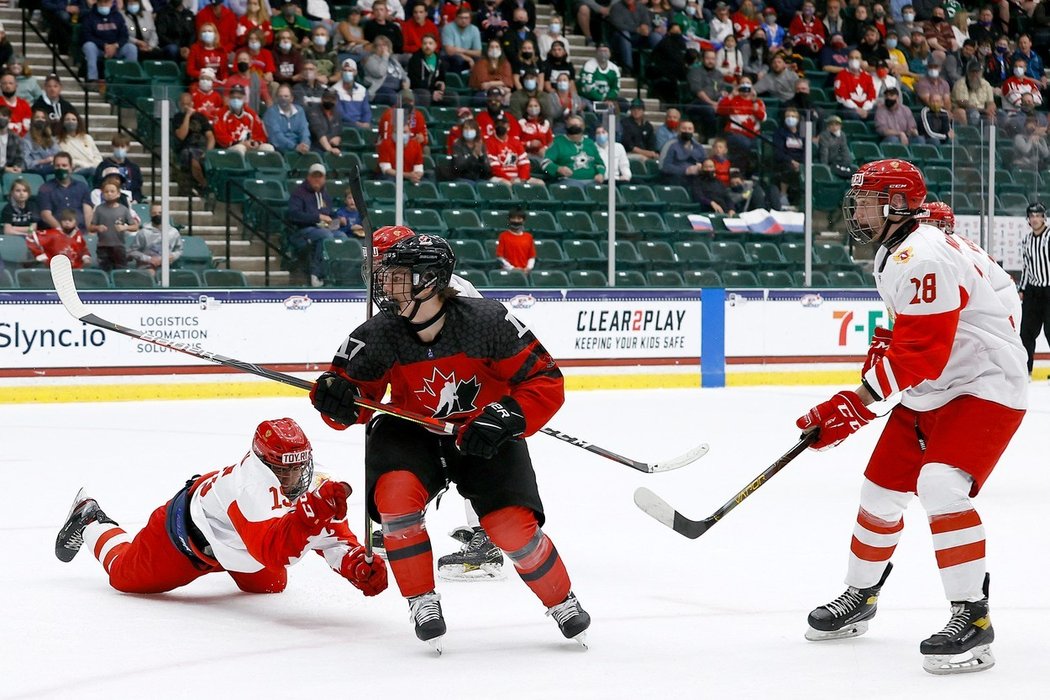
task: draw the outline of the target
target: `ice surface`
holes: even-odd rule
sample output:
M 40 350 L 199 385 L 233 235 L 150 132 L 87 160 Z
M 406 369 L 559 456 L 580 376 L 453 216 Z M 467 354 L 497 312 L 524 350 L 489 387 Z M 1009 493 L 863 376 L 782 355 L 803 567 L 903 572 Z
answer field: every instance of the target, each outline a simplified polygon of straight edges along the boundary
M 663 460 L 706 440 L 712 451 L 696 464 L 668 474 L 644 475 L 542 435 L 530 440 L 548 518 L 546 529 L 564 558 L 581 602 L 594 617 L 587 651 L 562 638 L 535 598 L 513 574 L 501 583 L 439 583 L 449 629 L 441 658 L 413 636 L 406 605 L 394 588 L 367 600 L 312 555 L 292 569 L 287 592 L 272 597 L 241 594 L 225 574 L 213 574 L 170 594 L 149 597 L 120 594 L 108 588 L 101 567 L 86 550 L 67 565 L 53 557 L 53 541 L 77 487 L 85 484 L 110 516 L 132 532 L 192 474 L 224 466 L 238 459 L 259 419 L 290 415 L 305 425 L 323 469 L 362 488 L 362 428 L 337 433 L 323 426 L 305 399 L 0 406 L 3 443 L 0 461 L 8 492 L 0 517 L 0 602 L 0 698 L 338 697 L 375 698 L 1003 698 L 1047 698 L 1050 607 L 1047 601 L 1050 483 L 1045 450 L 1050 387 L 1034 385 L 1030 415 L 976 503 L 987 528 L 997 668 L 969 677 L 938 678 L 923 672 L 917 645 L 948 620 L 923 511 L 914 501 L 877 618 L 865 637 L 816 644 L 803 640 L 807 612 L 840 593 L 862 468 L 880 430 L 872 426 L 831 452 L 804 454 L 699 540 L 687 540 L 640 512 L 631 501 L 634 488 L 647 485 L 692 518 L 706 517 L 797 440 L 793 418 L 830 392 L 823 387 L 573 393 L 552 426 L 639 460 Z M 464 520 L 458 496 L 450 495 L 427 518 L 437 556 L 455 548 L 445 532 Z M 360 532 L 363 516 L 360 492 L 351 497 L 352 527 Z

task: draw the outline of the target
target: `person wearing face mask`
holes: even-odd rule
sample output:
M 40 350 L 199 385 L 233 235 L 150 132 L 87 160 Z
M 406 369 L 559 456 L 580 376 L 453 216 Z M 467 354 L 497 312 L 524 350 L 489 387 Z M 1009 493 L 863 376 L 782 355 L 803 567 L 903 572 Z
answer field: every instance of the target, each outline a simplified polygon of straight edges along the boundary
M 689 190 L 695 201 L 699 201 L 697 189 L 702 164 L 706 157 L 705 149 L 696 139 L 695 125 L 690 120 L 683 120 L 678 123 L 674 136 L 661 151 L 660 162 L 660 171 L 666 184 L 680 184 Z
M 87 133 L 82 120 L 76 113 L 67 113 L 59 123 L 58 140 L 59 149 L 71 154 L 74 171 L 78 174 L 88 178 L 93 177 L 99 164 L 103 161 L 103 157 L 91 135 Z
M 200 73 L 198 82 L 190 88 L 189 93 L 192 99 L 194 109 L 203 116 L 213 125 L 225 108 L 222 96 L 215 88 L 215 71 L 210 68 L 203 68 Z
M 116 168 L 125 183 L 125 188 L 131 193 L 133 201 L 142 201 L 143 197 L 142 189 L 143 179 L 140 166 L 127 158 L 129 148 L 131 141 L 125 134 L 117 134 L 111 139 L 112 155 L 105 157 L 96 169 L 93 181 L 97 183 L 102 181 L 106 169 Z
M 467 118 L 459 127 L 459 134 L 451 144 L 448 151 L 451 156 L 451 166 L 450 179 L 457 179 L 468 180 L 472 182 L 490 179 L 492 175 L 484 140 L 477 123 L 473 118 Z
M 681 113 L 678 109 L 672 108 L 666 109 L 664 122 L 655 127 L 655 152 L 662 153 L 664 145 L 676 139 L 681 119 Z
M 744 77 L 734 91 L 720 100 L 717 107 L 717 113 L 727 118 L 725 130 L 725 137 L 729 147 L 731 164 L 744 170 L 745 175 L 751 172 L 750 160 L 755 141 L 760 131 L 762 122 L 766 117 L 765 103 L 754 93 L 750 78 Z
M 422 38 L 420 50 L 413 54 L 409 60 L 406 71 L 408 76 L 410 88 L 415 95 L 416 102 L 421 106 L 442 105 L 445 101 L 446 77 L 446 67 L 444 58 L 437 52 L 438 46 L 436 37 L 427 35 Z
M 609 47 L 599 43 L 596 50 L 596 56 L 586 61 L 581 70 L 578 84 L 580 95 L 584 98 L 594 103 L 600 103 L 604 102 L 617 103 L 619 97 L 621 72 L 619 67 L 610 60 L 611 53 Z
M 340 154 L 341 135 L 343 122 L 338 109 L 339 99 L 337 91 L 330 88 L 323 93 L 319 102 L 307 106 L 306 110 L 313 150 L 323 153 L 331 153 L 336 155 Z
M 23 139 L 23 171 L 36 173 L 42 175 L 49 175 L 53 170 L 52 161 L 55 154 L 59 152 L 58 142 L 52 132 L 46 113 L 42 110 L 37 110 L 32 113 L 30 130 Z
M 912 4 L 907 4 L 900 8 L 900 13 L 896 23 L 896 29 L 901 41 L 905 48 L 910 48 L 910 39 L 915 31 L 923 32 L 922 26 L 916 22 L 916 14 Z
M 914 89 L 915 81 L 915 77 L 910 71 L 908 67 L 908 59 L 904 52 L 900 47 L 900 43 L 897 32 L 891 28 L 887 33 L 885 43 L 888 57 L 887 62 L 891 73 L 899 78 L 902 83 L 910 89 Z
M 162 217 L 162 208 L 160 204 L 152 204 L 150 208 L 150 221 L 144 223 L 136 234 L 128 250 L 128 258 L 133 261 L 138 269 L 147 271 L 155 275 L 159 275 L 162 264 L 162 257 L 164 234 L 164 229 L 167 229 L 169 260 L 170 264 L 175 264 L 181 256 L 183 251 L 183 243 L 180 233 L 169 223 L 165 228 Z
M 788 33 L 792 38 L 794 50 L 803 56 L 814 60 L 818 59 L 824 46 L 826 38 L 825 27 L 815 11 L 815 5 L 812 0 L 804 0 L 802 7 L 802 11 L 793 18 L 789 26 Z
M 2 96 L 0 103 L 10 109 L 10 120 L 8 128 L 12 135 L 22 139 L 29 131 L 31 118 L 33 111 L 25 100 L 16 96 L 17 86 L 15 77 L 9 73 L 5 73 L 0 78 L 0 92 Z
M 855 169 L 847 140 L 842 128 L 842 118 L 833 114 L 827 121 L 825 129 L 820 133 L 816 158 L 817 162 L 828 165 L 834 175 L 844 179 L 849 179 Z
M 338 56 L 327 29 L 323 25 L 319 25 L 314 28 L 309 45 L 301 51 L 305 67 L 305 61 L 312 61 L 316 67 L 315 79 L 318 74 L 326 81 L 338 61 Z
M 245 48 L 239 51 L 247 53 L 251 71 L 257 74 L 267 84 L 273 82 L 276 66 L 272 52 L 264 44 L 264 32 L 260 29 L 254 29 L 249 32 Z M 236 68 L 236 58 L 233 66 Z
M 531 162 L 518 135 L 511 132 L 510 125 L 512 121 L 516 131 L 520 134 L 520 127 L 515 119 L 510 115 L 502 115 L 495 120 L 492 134 L 485 138 L 485 147 L 493 181 L 503 181 L 514 183 L 543 184 L 540 180 L 531 177 Z
M 37 199 L 40 209 L 40 218 L 42 223 L 49 228 L 61 228 L 57 214 L 66 209 L 73 209 L 77 216 L 77 224 L 83 231 L 86 227 L 86 222 L 91 220 L 93 209 L 88 185 L 72 177 L 72 160 L 68 153 L 60 151 L 54 155 L 52 162 L 54 178 L 41 185 L 37 194 Z
M 932 50 L 937 50 L 954 53 L 958 48 L 958 43 L 951 25 L 947 20 L 944 8 L 937 6 L 932 9 L 930 19 L 923 23 L 923 29 L 926 39 Z
M 430 144 L 429 139 L 429 131 L 425 115 L 422 110 L 416 108 L 415 96 L 412 90 L 405 89 L 399 95 L 401 106 L 404 110 L 404 130 L 424 148 L 428 148 Z M 397 104 L 389 107 L 382 115 L 377 126 L 378 130 L 378 136 L 380 140 L 391 138 L 395 130 L 395 112 Z
M 148 5 L 149 0 L 127 0 L 123 5 L 122 13 L 128 28 L 130 41 L 136 46 L 140 59 L 160 60 L 164 58 L 164 54 L 159 50 L 159 40 L 152 11 L 152 7 Z M 143 5 L 144 1 L 148 4 Z
M 542 69 L 542 65 L 535 48 L 534 44 L 530 39 L 521 43 L 516 54 L 513 54 L 511 60 L 514 90 L 521 90 L 525 73 L 530 71 L 540 74 Z M 543 81 L 541 75 L 536 81 L 538 89 L 543 90 Z
M 474 115 L 469 107 L 459 107 L 456 112 L 456 123 L 451 126 L 447 132 L 445 146 L 445 153 L 451 156 L 453 145 L 456 141 L 461 136 L 465 122 L 474 119 Z
M 421 50 L 423 36 L 430 35 L 436 39 L 440 33 L 439 29 L 427 15 L 427 7 L 422 3 L 412 6 L 410 18 L 400 23 L 403 40 L 402 51 L 407 54 L 413 54 Z
M 496 251 L 497 261 L 503 270 L 519 270 L 527 274 L 531 272 L 535 265 L 537 255 L 533 235 L 525 229 L 526 212 L 519 208 L 515 208 L 509 211 L 507 228 L 500 233 L 497 240 Z
M 214 72 L 214 79 L 220 83 L 228 77 L 227 52 L 218 41 L 218 35 L 214 24 L 203 24 L 198 33 L 198 41 L 191 46 L 187 57 L 185 69 L 188 77 L 192 82 L 200 79 L 202 69 L 209 68 Z
M 793 109 L 789 108 L 784 110 L 783 121 L 772 136 L 773 146 L 773 168 L 772 179 L 777 188 L 772 194 L 774 199 L 780 198 L 778 208 L 783 210 L 789 207 L 797 207 L 800 201 L 801 188 L 800 171 L 804 156 L 805 139 L 801 133 L 799 113 Z
M 491 88 L 486 95 L 486 109 L 479 112 L 477 118 L 482 137 L 487 138 L 493 135 L 496 121 L 503 119 L 507 121 L 511 136 L 520 138 L 520 129 L 516 118 L 505 110 L 503 106 L 503 92 L 498 88 Z
M 915 95 L 920 103 L 925 106 L 929 106 L 932 95 L 939 95 L 943 100 L 949 99 L 951 88 L 948 82 L 942 75 L 942 63 L 938 55 L 931 55 L 927 65 L 927 72 L 915 82 Z
M 553 140 L 553 133 L 551 122 L 543 116 L 540 97 L 529 99 L 525 106 L 525 116 L 518 120 L 521 131 L 521 139 L 529 156 L 534 159 L 541 159 Z
M 315 63 L 309 59 L 305 59 L 303 63 L 303 80 L 293 86 L 293 101 L 309 111 L 312 106 L 319 104 L 327 88 L 329 76 L 319 74 Z M 333 84 L 338 78 L 332 78 Z
M 291 87 L 282 84 L 277 90 L 274 105 L 266 110 L 263 120 L 268 140 L 278 152 L 286 153 L 292 152 L 305 153 L 311 149 L 310 133 L 305 110 L 294 104 Z
M 482 58 L 482 43 L 480 29 L 472 22 L 473 16 L 470 7 L 462 3 L 458 7 L 453 21 L 448 21 L 441 29 L 441 36 L 442 52 L 449 65 L 449 69 L 455 72 L 463 72 L 470 71 L 476 61 Z
M 262 40 L 263 45 L 271 45 L 274 39 L 271 21 L 272 12 L 268 0 L 247 0 L 246 10 L 244 15 L 237 22 L 237 33 L 236 48 L 241 49 L 247 47 L 248 36 L 251 31 L 257 29 L 263 33 Z
M 935 93 L 930 96 L 929 106 L 924 106 L 920 113 L 918 121 L 919 134 L 925 139 L 926 143 L 937 145 L 944 145 L 954 138 L 954 132 L 951 126 L 951 120 L 949 112 L 945 109 L 945 105 L 950 103 L 950 98 Z
M 210 191 L 204 172 L 204 154 L 215 147 L 215 139 L 211 121 L 194 109 L 193 97 L 188 93 L 183 93 L 179 98 L 179 111 L 173 116 L 171 133 L 174 137 L 174 147 L 181 170 L 175 172 L 178 179 L 180 195 L 190 195 L 192 187 L 196 187 L 198 192 L 207 197 Z M 205 203 L 208 210 L 213 208 L 214 201 L 210 201 Z
M 882 97 L 886 91 L 892 88 L 900 89 L 900 81 L 890 71 L 887 61 L 880 59 L 873 64 L 873 74 L 872 78 L 876 91 L 877 99 Z
M 525 117 L 525 107 L 534 98 L 541 107 L 541 120 L 547 120 L 553 111 L 549 93 L 543 91 L 541 84 L 542 76 L 533 69 L 529 69 L 523 75 L 521 81 L 521 89 L 514 91 L 511 95 L 508 110 L 519 120 Z
M 336 84 L 335 88 L 338 98 L 338 109 L 344 125 L 351 125 L 357 128 L 366 129 L 371 128 L 372 111 L 369 92 L 365 86 L 357 81 L 358 66 L 354 60 L 347 58 L 341 63 L 341 80 Z
M 1039 82 L 1033 79 L 1027 75 L 1027 62 L 1022 58 L 1015 58 L 1013 62 L 1013 71 L 1010 77 L 1004 81 L 1001 88 L 1003 109 L 1007 111 L 1015 111 L 1019 109 L 1023 95 L 1031 94 L 1036 106 L 1042 105 L 1043 100 Z
M 170 0 L 155 13 L 156 27 L 160 51 L 166 60 L 183 61 L 187 59 L 190 49 L 197 37 L 194 13 L 186 7 L 183 0 Z
M 614 178 L 618 182 L 630 182 L 632 178 L 630 163 L 624 145 L 619 142 L 613 142 L 613 164 L 610 168 L 608 156 L 609 134 L 605 126 L 598 126 L 595 130 L 594 141 L 607 173 L 610 178 Z
M 274 84 L 270 85 L 271 92 L 276 91 L 278 85 L 286 85 L 290 87 L 295 83 L 302 80 L 303 55 L 297 47 L 294 38 L 294 34 L 288 29 L 276 30 L 277 38 L 275 47 L 272 52 L 275 66 L 274 77 Z
M 597 183 L 604 183 L 606 170 L 594 141 L 584 134 L 584 120 L 578 115 L 572 115 L 566 119 L 566 134 L 556 136 L 548 149 L 542 162 L 543 170 L 547 175 L 561 183 L 582 186 Z
M 227 79 L 224 86 L 227 92 L 234 86 L 242 87 L 245 91 L 246 99 L 246 105 L 256 112 L 271 106 L 273 101 L 268 83 L 254 67 L 255 63 L 248 50 L 241 50 L 235 54 L 231 74 Z M 219 114 L 223 111 L 224 105 L 220 105 Z
M 202 30 L 205 24 L 211 24 L 217 32 L 217 43 L 228 51 L 236 46 L 238 18 L 232 10 L 224 5 L 223 0 L 206 0 L 204 6 L 200 8 L 196 15 L 195 21 L 198 31 Z
M 271 26 L 276 36 L 282 31 L 289 31 L 292 35 L 293 44 L 297 47 L 301 46 L 305 47 L 309 43 L 312 32 L 312 23 L 302 14 L 299 6 L 294 2 L 289 1 L 282 4 L 279 13 L 271 16 Z
M 246 92 L 242 86 L 234 85 L 227 93 L 227 109 L 220 117 L 214 127 L 216 142 L 219 147 L 244 153 L 250 150 L 260 150 L 271 151 L 275 148 L 269 143 L 266 131 L 262 120 L 254 110 L 247 106 L 245 99 Z
M 406 129 L 403 133 L 403 166 L 404 182 L 413 184 L 420 182 L 425 176 L 423 157 L 423 148 L 419 141 Z M 378 169 L 382 179 L 395 180 L 397 175 L 396 165 L 397 161 L 397 144 L 395 140 L 395 134 L 391 133 L 388 138 L 380 140 L 377 145 Z
M 77 226 L 76 213 L 68 209 L 59 213 L 60 228 L 46 229 L 39 229 L 28 235 L 26 241 L 30 255 L 45 266 L 49 266 L 51 259 L 57 256 L 64 256 L 68 258 L 73 269 L 81 269 L 92 262 L 86 238 Z
M 840 115 L 845 119 L 853 119 L 866 120 L 871 117 L 876 98 L 876 89 L 871 75 L 861 69 L 861 54 L 855 49 L 850 51 L 847 69 L 840 72 L 836 75 L 834 82 L 834 92 L 836 99 L 840 106 Z
M 908 145 L 912 143 L 922 144 L 926 141 L 919 135 L 914 116 L 909 108 L 901 104 L 899 89 L 890 87 L 886 92 L 882 101 L 875 109 L 875 131 L 881 138 L 883 144 L 898 144 Z
M 543 88 L 548 92 L 554 93 L 558 91 L 557 83 L 560 77 L 564 76 L 571 83 L 575 81 L 576 74 L 574 65 L 569 59 L 565 43 L 559 40 L 553 42 L 546 58 L 541 65 L 542 72 L 544 77 Z
M 481 0 L 480 6 L 474 15 L 473 22 L 479 29 L 483 45 L 493 40 L 500 41 L 510 30 L 510 12 L 504 13 L 499 6 L 499 0 Z
M 502 46 L 499 41 L 494 39 L 486 43 L 486 55 L 484 59 L 475 62 L 471 70 L 468 83 L 470 87 L 476 91 L 475 100 L 479 101 L 483 95 L 487 97 L 492 90 L 499 90 L 502 96 L 503 91 L 510 92 L 514 86 L 512 67 L 510 62 L 504 54 Z
M 563 20 L 559 15 L 555 14 L 550 17 L 546 31 L 539 34 L 537 47 L 540 59 L 546 61 L 553 42 L 558 41 L 562 42 L 563 47 L 567 46 L 567 42 L 563 34 Z
M 126 61 L 135 62 L 138 58 L 138 49 L 129 39 L 128 27 L 123 16 L 114 8 L 114 0 L 98 0 L 95 4 L 80 20 L 81 40 L 88 82 L 95 84 L 100 80 L 98 66 L 99 60 L 117 58 Z
M 11 121 L 11 109 L 5 104 L 0 104 L 0 160 L 2 160 L 4 173 L 21 173 L 23 161 L 22 144 L 22 139 L 8 128 Z

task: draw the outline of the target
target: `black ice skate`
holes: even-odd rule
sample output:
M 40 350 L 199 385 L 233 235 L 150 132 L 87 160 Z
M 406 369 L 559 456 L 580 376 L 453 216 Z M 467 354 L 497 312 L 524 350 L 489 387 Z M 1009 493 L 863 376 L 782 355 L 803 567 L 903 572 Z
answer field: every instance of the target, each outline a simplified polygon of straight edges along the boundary
M 55 554 L 60 561 L 67 562 L 71 561 L 82 547 L 84 542 L 83 535 L 86 526 L 95 522 L 117 525 L 114 521 L 107 517 L 100 507 L 95 499 L 86 496 L 85 491 L 82 487 L 75 498 L 66 520 L 56 539 Z
M 441 639 L 446 632 L 446 628 L 440 603 L 440 595 L 432 591 L 409 599 L 411 619 L 414 621 L 417 638 L 430 644 L 440 655 L 442 651 Z
M 582 608 L 574 594 L 570 592 L 565 600 L 561 603 L 548 608 L 546 615 L 553 616 L 565 638 L 574 640 L 587 649 L 586 636 L 586 631 L 589 627 L 591 622 L 590 615 Z
M 453 530 L 450 536 L 464 543 L 460 551 L 440 557 L 438 561 L 438 573 L 441 578 L 456 581 L 499 580 L 504 578 L 503 565 L 503 551 L 493 544 L 483 529 L 479 527 L 472 530 L 463 527 Z
M 819 641 L 848 638 L 858 636 L 867 631 L 869 622 L 877 613 L 877 602 L 880 591 L 892 569 L 892 563 L 887 563 L 886 569 L 877 584 L 869 588 L 860 589 L 850 586 L 842 595 L 825 605 L 814 609 L 808 616 L 809 628 L 804 636 L 811 641 Z
M 983 589 L 984 598 L 974 602 L 963 601 L 952 602 L 950 619 L 945 628 L 922 642 L 919 649 L 924 656 L 923 668 L 930 673 L 940 675 L 975 672 L 989 669 L 996 663 L 989 646 L 995 637 L 989 614 L 988 592 L 989 588 L 989 577 L 986 573 Z M 961 659 L 953 660 L 954 656 L 969 654 Z

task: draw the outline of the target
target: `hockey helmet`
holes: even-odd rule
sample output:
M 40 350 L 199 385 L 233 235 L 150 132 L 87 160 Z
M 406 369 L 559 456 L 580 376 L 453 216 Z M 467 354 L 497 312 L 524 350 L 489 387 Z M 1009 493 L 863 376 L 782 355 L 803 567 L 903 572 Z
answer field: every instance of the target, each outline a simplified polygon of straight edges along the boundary
M 887 159 L 864 164 L 852 177 L 851 186 L 843 198 L 843 212 L 848 232 L 859 242 L 866 243 L 885 232 L 888 224 L 916 216 L 922 210 L 927 193 L 926 183 L 920 170 L 910 163 L 897 159 Z
M 383 312 L 394 317 L 401 316 L 401 305 L 410 300 L 415 301 L 415 307 L 409 317 L 410 321 L 421 303 L 434 297 L 449 286 L 456 260 L 455 254 L 446 240 L 437 236 L 411 233 L 408 237 L 403 236 L 376 257 L 372 290 L 373 299 Z M 404 227 L 389 227 L 395 229 L 411 230 Z
M 414 231 L 406 226 L 384 226 L 377 229 L 373 232 L 372 243 L 373 255 L 377 263 L 385 252 L 395 244 L 412 237 L 416 235 Z
M 1046 208 L 1042 202 L 1034 202 L 1029 204 L 1026 210 L 1026 218 L 1029 218 L 1033 215 L 1038 215 L 1046 217 Z
M 256 429 L 252 445 L 253 452 L 274 474 L 280 482 L 283 493 L 289 499 L 293 501 L 307 491 L 313 479 L 314 465 L 312 457 L 312 448 L 309 440 L 299 425 L 292 418 L 282 418 L 263 421 Z
M 954 212 L 949 204 L 942 202 L 929 202 L 924 205 L 927 212 L 926 217 L 922 217 L 924 222 L 937 227 L 947 234 L 954 234 L 955 219 Z

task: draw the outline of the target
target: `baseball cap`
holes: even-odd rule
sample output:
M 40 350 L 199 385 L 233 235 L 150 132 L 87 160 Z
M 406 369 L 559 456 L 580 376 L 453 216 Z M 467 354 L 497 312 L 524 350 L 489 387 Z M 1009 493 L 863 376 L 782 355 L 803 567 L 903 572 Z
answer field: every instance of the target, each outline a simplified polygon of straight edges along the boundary
M 214 80 L 216 76 L 215 70 L 209 67 L 205 67 L 200 70 L 199 75 L 200 78 L 205 78 L 209 79 Z
M 124 175 L 121 170 L 115 167 L 109 167 L 104 169 L 101 174 L 103 179 L 104 179 L 110 176 L 116 176 L 120 178 L 122 182 L 126 181 L 126 177 Z
M 640 108 L 644 109 L 645 106 L 644 101 L 638 98 L 633 98 L 630 103 L 630 108 L 632 109 L 636 108 Z
M 320 163 L 314 163 L 309 167 L 308 171 L 308 175 L 319 174 L 326 175 L 326 169 L 324 165 Z
M 503 97 L 503 89 L 496 87 L 492 87 L 487 90 L 486 97 Z
M 971 59 L 966 66 L 966 72 L 969 73 L 974 73 L 972 72 L 981 73 L 981 66 L 979 62 L 975 59 Z
M 465 118 L 472 117 L 473 114 L 470 108 L 464 106 L 458 108 L 456 114 L 457 118 L 461 120 Z
M 837 115 L 832 115 L 827 119 L 827 123 L 832 124 L 830 123 L 835 123 L 842 124 L 842 118 Z
M 245 89 L 242 85 L 236 84 L 228 88 L 228 95 L 238 94 L 245 95 L 246 93 Z
M 356 62 L 353 58 L 344 59 L 340 67 L 345 70 L 347 69 L 357 71 L 358 67 Z

